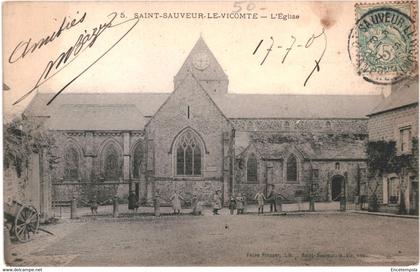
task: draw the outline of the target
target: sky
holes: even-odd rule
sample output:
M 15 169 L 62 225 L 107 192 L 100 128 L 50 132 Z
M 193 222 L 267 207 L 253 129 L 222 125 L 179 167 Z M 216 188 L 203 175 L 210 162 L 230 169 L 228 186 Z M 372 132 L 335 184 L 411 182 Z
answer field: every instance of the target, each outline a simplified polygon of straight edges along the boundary
M 19 113 L 25 108 L 37 92 L 56 92 L 71 82 L 63 93 L 80 92 L 171 92 L 173 88 L 173 78 L 197 40 L 201 35 L 229 77 L 229 93 L 354 94 L 379 94 L 389 88 L 367 82 L 357 74 L 357 70 L 348 53 L 348 36 L 355 23 L 354 2 L 243 2 L 97 2 L 58 2 L 30 3 L 26 2 L 4 3 L 3 8 L 3 80 L 11 89 L 3 93 L 4 114 Z M 118 14 L 112 23 L 114 27 L 106 28 L 90 48 L 87 42 L 77 56 L 71 55 L 66 64 L 61 64 L 57 70 L 52 68 L 49 75 L 55 74 L 35 89 L 49 61 L 56 60 L 60 54 L 75 45 L 81 34 L 92 34 L 95 29 L 109 22 L 112 11 Z M 26 41 L 31 45 L 57 32 L 65 17 L 65 23 L 82 21 L 64 30 L 53 40 L 22 57 Z M 134 14 L 157 13 L 161 16 L 172 14 L 203 14 L 206 18 L 187 19 L 143 18 L 133 20 Z M 240 9 L 239 14 L 256 13 L 257 19 L 216 19 L 212 17 L 230 14 Z M 31 89 L 35 91 L 16 105 L 11 105 Z M 304 82 L 315 66 L 315 61 L 319 61 L 319 71 L 314 70 L 305 87 Z M 276 19 L 280 13 L 295 19 Z M 319 37 L 308 42 L 313 35 Z M 270 52 L 262 65 L 266 52 Z M 266 51 L 273 43 L 272 51 Z

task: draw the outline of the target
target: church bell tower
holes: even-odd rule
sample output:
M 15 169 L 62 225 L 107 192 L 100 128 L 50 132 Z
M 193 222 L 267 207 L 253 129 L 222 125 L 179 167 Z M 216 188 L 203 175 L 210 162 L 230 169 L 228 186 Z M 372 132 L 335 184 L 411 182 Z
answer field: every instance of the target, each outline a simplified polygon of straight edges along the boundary
M 202 37 L 200 37 L 194 46 L 174 79 L 174 87 L 177 88 L 182 81 L 188 74 L 192 73 L 199 82 L 202 87 L 211 95 L 220 95 L 227 94 L 228 88 L 228 78 L 224 71 L 204 41 Z

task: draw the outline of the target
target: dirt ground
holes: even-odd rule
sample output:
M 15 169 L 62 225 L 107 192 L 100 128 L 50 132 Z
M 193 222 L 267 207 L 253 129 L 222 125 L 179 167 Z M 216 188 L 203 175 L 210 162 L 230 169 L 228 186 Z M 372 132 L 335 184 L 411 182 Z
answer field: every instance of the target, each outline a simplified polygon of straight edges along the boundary
M 291 266 L 302 265 L 385 265 L 389 266 L 414 264 L 418 262 L 418 219 L 399 218 L 330 211 L 319 213 L 302 213 L 296 212 L 285 215 L 262 215 L 252 214 L 230 216 L 225 209 L 222 215 L 214 216 L 207 210 L 204 216 L 180 215 L 164 215 L 160 217 L 135 215 L 113 218 L 104 214 L 94 218 L 86 215 L 77 220 L 62 219 L 59 224 L 44 226 L 57 235 L 38 234 L 29 244 L 13 244 L 11 248 L 11 264 L 15 266 L 218 266 L 287 265 Z

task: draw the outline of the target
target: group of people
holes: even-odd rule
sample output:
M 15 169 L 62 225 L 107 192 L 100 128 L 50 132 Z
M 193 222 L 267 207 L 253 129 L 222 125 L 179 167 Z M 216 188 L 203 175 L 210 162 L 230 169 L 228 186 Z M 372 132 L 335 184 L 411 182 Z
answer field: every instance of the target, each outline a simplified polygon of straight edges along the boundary
M 237 214 L 244 214 L 244 212 L 246 205 L 246 198 L 244 194 L 242 193 L 238 193 L 236 197 L 233 195 L 230 197 L 229 202 L 229 206 L 230 214 L 233 215 L 236 209 Z
M 169 199 L 171 203 L 174 215 L 175 214 L 181 214 L 182 208 L 181 201 L 186 201 L 182 195 L 181 195 L 176 189 L 172 195 L 171 195 Z M 193 195 L 190 201 L 191 206 L 193 215 L 202 215 L 202 203 L 199 198 L 196 194 L 193 194 Z
M 276 193 L 274 185 L 270 185 L 270 189 L 269 193 L 266 197 L 261 190 L 256 194 L 254 198 L 256 202 L 258 210 L 258 214 L 264 213 L 264 207 L 265 203 L 270 203 L 270 212 L 277 212 L 277 201 L 279 194 Z M 237 193 L 237 195 L 232 195 L 230 196 L 228 205 L 231 215 L 235 214 L 235 209 L 237 214 L 243 214 L 247 204 L 246 203 L 247 199 L 244 193 Z M 174 214 L 181 214 L 182 208 L 181 201 L 186 201 L 182 195 L 175 189 L 173 193 L 169 198 Z M 219 215 L 219 211 L 223 208 L 223 204 L 221 190 L 217 190 L 213 196 L 212 202 L 213 210 L 213 215 Z M 191 199 L 192 215 L 202 215 L 203 207 L 203 203 L 195 193 Z M 136 213 L 140 205 L 138 197 L 132 190 L 128 197 L 128 209 Z M 98 202 L 94 195 L 88 203 L 91 209 L 92 215 L 96 215 L 97 213 L 98 206 L 108 201 Z M 116 196 L 111 200 L 114 202 L 119 200 Z
M 265 203 L 271 204 L 270 205 L 270 212 L 277 212 L 277 201 L 279 197 L 279 195 L 275 190 L 275 186 L 272 184 L 270 185 L 271 189 L 269 193 L 266 198 L 265 196 L 261 190 L 255 195 L 255 200 L 257 201 L 258 213 L 259 214 L 263 214 L 264 212 L 264 207 Z
M 264 207 L 265 203 L 270 204 L 270 212 L 277 212 L 277 202 L 279 198 L 280 194 L 275 191 L 275 186 L 271 183 L 269 192 L 266 197 L 261 190 L 256 194 L 254 198 L 256 202 L 258 210 L 258 214 L 264 214 Z M 236 209 L 236 214 L 243 214 L 246 207 L 246 201 L 247 199 L 244 193 L 239 193 L 236 195 L 231 195 L 229 199 L 228 207 L 232 216 L 234 214 Z M 220 194 L 221 190 L 217 190 L 213 198 L 213 214 L 218 216 L 218 212 L 222 207 L 222 200 Z

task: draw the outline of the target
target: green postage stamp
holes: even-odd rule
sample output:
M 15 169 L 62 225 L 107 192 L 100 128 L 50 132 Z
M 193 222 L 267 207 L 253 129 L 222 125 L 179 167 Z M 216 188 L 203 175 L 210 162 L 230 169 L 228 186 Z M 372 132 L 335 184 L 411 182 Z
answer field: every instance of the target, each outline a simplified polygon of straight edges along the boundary
M 418 68 L 417 51 L 418 40 L 416 27 L 417 17 L 417 2 L 388 2 L 386 3 L 359 3 L 355 5 L 356 24 L 352 34 L 353 40 L 350 44 L 354 46 L 353 50 L 358 73 L 368 81 L 379 84 L 390 84 L 398 82 L 412 75 L 416 74 Z

